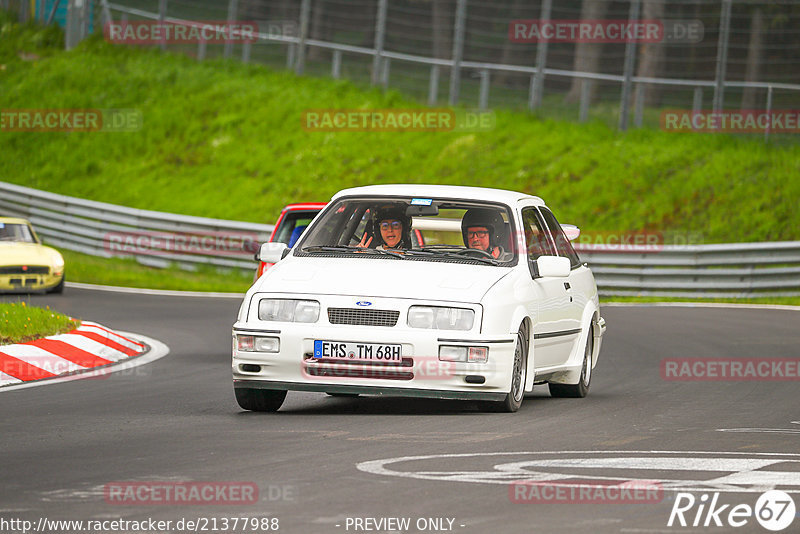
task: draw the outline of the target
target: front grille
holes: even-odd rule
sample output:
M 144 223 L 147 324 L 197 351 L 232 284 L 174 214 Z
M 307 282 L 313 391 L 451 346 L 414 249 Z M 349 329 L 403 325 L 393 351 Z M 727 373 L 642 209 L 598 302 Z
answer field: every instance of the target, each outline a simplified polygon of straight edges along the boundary
M 45 266 L 2 266 L 0 269 L 0 274 L 49 274 L 49 267 Z
M 328 308 L 328 316 L 330 324 L 340 324 L 370 326 L 380 326 L 391 327 L 395 326 L 399 317 L 399 311 L 391 310 L 372 310 L 341 308 Z

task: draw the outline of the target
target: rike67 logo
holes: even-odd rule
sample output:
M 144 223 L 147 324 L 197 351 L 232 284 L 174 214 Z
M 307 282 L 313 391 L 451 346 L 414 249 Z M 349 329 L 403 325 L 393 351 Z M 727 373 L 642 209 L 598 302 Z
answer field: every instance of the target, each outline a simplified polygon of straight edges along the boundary
M 796 508 L 794 501 L 788 493 L 778 490 L 770 490 L 760 495 L 753 506 L 743 503 L 733 505 L 719 503 L 720 493 L 716 492 L 712 494 L 703 493 L 698 499 L 693 493 L 678 492 L 676 496 L 667 525 L 671 526 L 692 527 L 720 527 L 727 526 L 736 528 L 753 524 L 753 519 L 764 528 L 771 531 L 781 531 L 790 526 L 795 518 Z

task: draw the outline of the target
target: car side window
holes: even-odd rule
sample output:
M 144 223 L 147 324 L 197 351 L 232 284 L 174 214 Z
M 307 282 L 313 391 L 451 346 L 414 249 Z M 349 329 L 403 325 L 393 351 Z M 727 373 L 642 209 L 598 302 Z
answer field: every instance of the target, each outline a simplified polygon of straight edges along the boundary
M 525 244 L 528 256 L 528 261 L 532 275 L 536 275 L 533 269 L 533 262 L 539 257 L 543 255 L 556 255 L 555 251 L 545 225 L 536 209 L 534 208 L 526 208 L 522 210 L 523 229 L 525 237 Z
M 543 216 L 552 233 L 556 246 L 559 255 L 570 259 L 571 267 L 575 268 L 581 265 L 580 259 L 560 225 L 551 211 L 545 208 L 540 208 Z

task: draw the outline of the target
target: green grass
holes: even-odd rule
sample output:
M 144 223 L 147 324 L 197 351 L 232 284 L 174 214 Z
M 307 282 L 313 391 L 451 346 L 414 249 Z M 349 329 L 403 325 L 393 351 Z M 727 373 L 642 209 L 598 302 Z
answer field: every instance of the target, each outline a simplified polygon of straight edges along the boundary
M 22 343 L 49 336 L 68 332 L 80 326 L 80 321 L 46 308 L 32 307 L 27 305 L 23 300 L 16 303 L 0 302 L 0 345 L 16 343 Z
M 301 113 L 308 109 L 418 107 L 416 101 L 395 91 L 384 92 L 346 81 L 307 77 L 233 61 L 211 60 L 201 63 L 183 55 L 109 45 L 94 37 L 70 52 L 61 52 L 62 35 L 57 29 L 22 28 L 0 15 L 0 108 L 131 108 L 141 111 L 144 122 L 140 132 L 38 133 L 0 131 L 0 174 L 3 180 L 64 194 L 152 210 L 272 224 L 282 206 L 289 202 L 326 200 L 341 188 L 378 183 L 441 183 L 505 188 L 540 195 L 550 204 L 561 221 L 576 224 L 586 232 L 691 232 L 707 243 L 800 239 L 800 179 L 800 145 L 795 142 L 777 146 L 753 137 L 666 132 L 647 128 L 620 133 L 607 124 L 611 108 L 593 107 L 595 120 L 586 124 L 574 124 L 573 110 L 550 99 L 540 114 L 498 109 L 496 129 L 483 132 L 307 132 L 301 126 Z M 131 262 L 102 260 L 67 252 L 67 280 L 144 287 L 242 292 L 249 284 L 249 275 L 150 269 Z
M 207 266 L 201 266 L 196 272 L 183 270 L 176 267 L 161 269 L 142 265 L 131 259 L 114 258 L 106 259 L 62 249 L 60 251 L 64 257 L 67 282 L 75 282 L 141 288 L 213 292 L 229 292 L 244 293 L 252 284 L 255 271 L 255 264 L 252 271 L 231 270 L 223 272 Z

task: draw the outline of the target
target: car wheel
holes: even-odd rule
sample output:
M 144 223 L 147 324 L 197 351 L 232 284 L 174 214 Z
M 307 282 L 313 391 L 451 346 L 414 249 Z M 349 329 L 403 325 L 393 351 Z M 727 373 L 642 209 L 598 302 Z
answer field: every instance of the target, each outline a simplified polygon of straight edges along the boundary
M 59 294 L 63 293 L 64 289 L 65 277 L 63 275 L 59 283 L 48 291 L 48 293 L 54 293 Z
M 237 402 L 241 408 L 252 411 L 269 412 L 274 412 L 278 410 L 284 401 L 287 394 L 287 390 L 274 390 L 246 388 L 235 388 L 235 394 Z
M 511 413 L 518 411 L 524 398 L 524 391 L 527 373 L 527 363 L 528 349 L 527 336 L 523 327 L 521 327 L 517 335 L 514 357 L 514 362 L 512 374 L 511 389 L 503 401 L 483 403 L 484 411 L 504 412 Z
M 592 375 L 593 332 L 593 329 L 590 325 L 585 349 L 580 379 L 577 384 L 561 384 L 549 383 L 548 386 L 552 397 L 573 398 L 584 398 L 588 393 Z
M 330 392 L 326 392 L 326 395 L 333 397 L 350 398 L 355 398 L 359 396 L 359 394 L 355 393 L 342 393 Z

